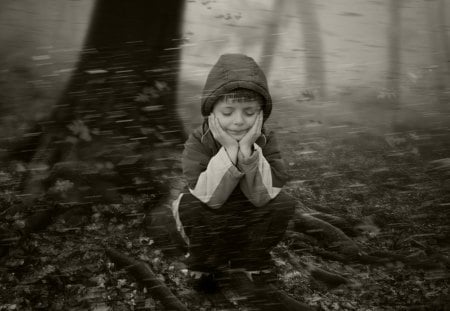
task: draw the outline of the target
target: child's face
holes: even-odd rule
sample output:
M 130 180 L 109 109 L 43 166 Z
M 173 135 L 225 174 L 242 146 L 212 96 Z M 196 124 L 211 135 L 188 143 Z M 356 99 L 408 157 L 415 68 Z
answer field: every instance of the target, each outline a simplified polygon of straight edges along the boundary
M 255 122 L 258 115 L 261 109 L 261 103 L 257 99 L 253 100 L 246 100 L 244 101 L 231 98 L 223 98 L 214 105 L 213 112 L 220 124 L 223 130 L 239 142 L 251 128 Z

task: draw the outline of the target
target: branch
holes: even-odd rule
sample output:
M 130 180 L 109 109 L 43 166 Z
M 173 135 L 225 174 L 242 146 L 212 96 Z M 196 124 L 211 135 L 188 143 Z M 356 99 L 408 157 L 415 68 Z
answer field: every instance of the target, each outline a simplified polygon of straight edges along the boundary
M 183 311 L 189 311 L 170 290 L 163 282 L 158 279 L 150 268 L 145 263 L 137 261 L 125 255 L 124 255 L 113 249 L 106 249 L 107 256 L 119 267 L 124 268 L 140 283 L 147 288 L 153 298 L 157 299 L 162 303 L 166 310 Z
M 309 214 L 296 211 L 293 218 L 293 226 L 296 231 L 310 235 L 316 238 L 324 244 L 333 249 L 352 258 L 360 257 L 360 250 L 357 244 L 353 241 L 342 231 L 338 228 L 323 220 L 317 218 Z
M 350 221 L 341 217 L 321 212 L 314 212 L 312 213 L 308 213 L 312 216 L 327 222 L 332 225 L 340 229 L 348 235 L 352 236 L 356 236 L 358 235 L 354 227 L 357 222 L 356 220 L 352 219 Z
M 327 285 L 327 287 L 332 288 L 336 287 L 342 284 L 348 284 L 352 282 L 348 279 L 336 273 L 329 272 L 317 267 L 309 267 L 309 270 L 312 278 L 323 283 Z

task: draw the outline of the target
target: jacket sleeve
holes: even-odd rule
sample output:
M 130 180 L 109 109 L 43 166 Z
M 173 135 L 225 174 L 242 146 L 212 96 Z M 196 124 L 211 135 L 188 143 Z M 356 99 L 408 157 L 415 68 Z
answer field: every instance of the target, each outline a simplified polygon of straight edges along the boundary
M 285 168 L 275 137 L 272 134 L 268 136 L 266 144 L 262 148 L 255 144 L 253 153 L 248 159 L 243 159 L 241 155 L 238 158 L 238 168 L 244 173 L 244 177 L 240 180 L 240 186 L 242 191 L 252 204 L 259 207 L 264 205 L 269 201 L 275 198 L 280 192 L 283 186 L 288 179 Z
M 243 175 L 230 160 L 226 151 L 223 147 L 213 156 L 209 154 L 210 152 L 201 142 L 198 138 L 191 134 L 185 145 L 182 159 L 183 173 L 187 181 L 190 193 L 202 202 L 213 208 L 220 208 L 225 202 L 238 184 Z

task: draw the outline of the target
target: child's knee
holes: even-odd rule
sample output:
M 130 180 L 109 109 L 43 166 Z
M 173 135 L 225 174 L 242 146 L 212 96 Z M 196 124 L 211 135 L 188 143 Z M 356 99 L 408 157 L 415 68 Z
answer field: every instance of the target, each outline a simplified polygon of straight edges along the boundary
M 295 200 L 290 196 L 283 191 L 281 191 L 277 196 L 277 197 L 272 200 L 267 204 L 267 207 L 273 214 L 283 216 L 283 218 L 288 218 L 290 219 L 293 215 L 295 208 Z
M 182 225 L 186 228 L 201 226 L 213 226 L 217 221 L 221 221 L 220 215 L 216 215 L 207 205 L 200 201 L 200 200 L 190 193 L 184 193 L 180 200 L 178 208 L 179 216 Z
M 180 206 L 183 205 L 194 205 L 198 206 L 202 204 L 202 202 L 197 198 L 189 192 L 184 192 L 186 193 L 182 193 L 182 195 L 180 199 Z
M 178 207 L 178 211 L 181 222 L 186 226 L 194 225 L 200 221 L 202 217 L 202 202 L 190 193 L 183 193 L 179 201 Z

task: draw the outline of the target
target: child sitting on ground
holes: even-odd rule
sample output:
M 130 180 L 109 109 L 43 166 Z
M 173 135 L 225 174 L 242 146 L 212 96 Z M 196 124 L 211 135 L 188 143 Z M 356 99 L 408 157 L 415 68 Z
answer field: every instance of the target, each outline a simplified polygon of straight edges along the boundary
M 294 209 L 294 201 L 281 190 L 287 179 L 283 161 L 273 133 L 265 131 L 264 124 L 273 109 L 265 75 L 252 58 L 241 54 L 226 54 L 221 56 L 208 75 L 201 102 L 201 111 L 205 122 L 188 137 L 182 157 L 183 172 L 189 188 L 173 204 L 173 211 L 178 228 L 188 244 L 189 255 L 186 261 L 188 270 L 210 273 L 224 269 L 240 269 L 249 273 L 259 273 L 272 267 L 270 251 L 282 239 Z

